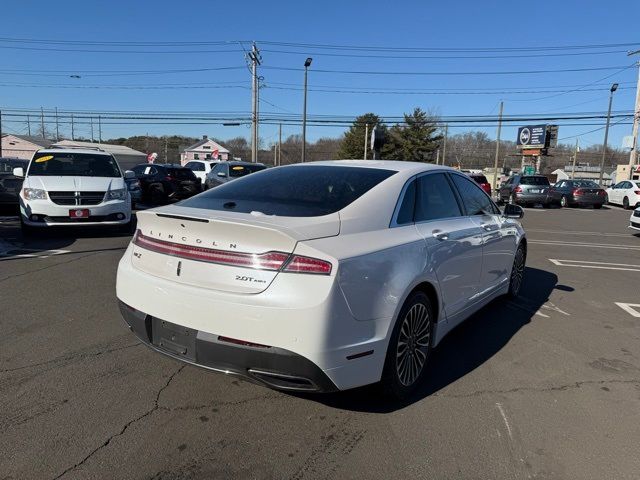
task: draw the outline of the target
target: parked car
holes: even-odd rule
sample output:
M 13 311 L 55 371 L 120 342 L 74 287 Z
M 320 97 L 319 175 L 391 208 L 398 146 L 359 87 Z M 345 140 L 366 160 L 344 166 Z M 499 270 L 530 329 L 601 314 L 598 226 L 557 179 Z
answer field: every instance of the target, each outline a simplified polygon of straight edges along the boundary
M 483 174 L 473 173 L 468 173 L 468 176 L 473 179 L 476 183 L 478 183 L 483 190 L 490 196 L 491 196 L 492 190 L 491 185 Z
M 124 173 L 132 172 L 133 178 L 128 178 L 127 179 L 125 175 L 125 180 L 131 199 L 132 210 L 136 208 L 136 203 L 142 202 L 142 193 L 141 184 L 139 180 L 135 177 L 135 173 L 131 171 L 128 171 Z
M 169 200 L 176 199 L 186 199 L 201 192 L 202 188 L 199 180 L 191 169 L 179 165 L 169 164 L 143 164 L 135 166 L 131 169 L 140 183 L 142 194 L 142 201 L 156 205 L 166 204 Z
M 23 167 L 14 168 L 13 173 L 16 177 L 25 178 L 20 193 L 20 214 L 23 231 L 27 233 L 36 229 L 55 226 L 108 225 L 129 228 L 131 217 L 131 202 L 124 176 L 115 159 L 112 155 L 97 148 L 71 148 L 66 147 L 39 150 L 34 155 L 27 168 L 26 173 Z
M 548 190 L 549 202 L 563 207 L 578 206 L 592 206 L 597 209 L 601 208 L 605 201 L 606 197 L 606 192 L 596 182 L 589 180 L 560 180 Z
M 606 200 L 608 203 L 622 205 L 625 209 L 634 208 L 640 205 L 640 181 L 625 180 L 617 183 L 606 190 Z
M 215 165 L 213 169 L 208 174 L 205 181 L 204 190 L 215 187 L 258 171 L 266 169 L 266 165 L 258 163 L 243 162 L 237 161 L 229 161 L 227 162 L 221 162 Z
M 548 178 L 542 175 L 518 175 L 511 176 L 499 190 L 499 201 L 523 205 L 543 204 L 545 206 L 549 206 L 548 192 L 550 185 Z
M 630 223 L 629 228 L 639 231 L 640 231 L 640 206 L 633 211 L 631 216 L 630 219 Z
M 26 160 L 14 158 L 0 158 L 0 205 L 6 205 L 19 206 L 19 193 L 23 182 L 23 178 L 14 175 L 13 170 L 20 167 L 25 171 L 29 162 Z
M 156 351 L 208 369 L 245 378 L 276 389 L 306 391 L 343 390 L 381 381 L 386 390 L 397 397 L 406 397 L 421 383 L 432 348 L 451 330 L 490 301 L 503 295 L 517 296 L 522 285 L 527 249 L 526 235 L 518 220 L 524 213 L 520 206 L 507 205 L 503 214 L 481 188 L 467 176 L 448 167 L 412 162 L 362 161 L 330 161 L 285 166 L 267 170 L 215 188 L 180 203 L 138 213 L 138 230 L 118 266 L 116 292 L 122 315 L 134 333 Z
M 193 160 L 183 165 L 187 168 L 191 169 L 194 173 L 200 180 L 203 185 L 204 185 L 207 175 L 218 162 L 219 161 L 213 160 Z

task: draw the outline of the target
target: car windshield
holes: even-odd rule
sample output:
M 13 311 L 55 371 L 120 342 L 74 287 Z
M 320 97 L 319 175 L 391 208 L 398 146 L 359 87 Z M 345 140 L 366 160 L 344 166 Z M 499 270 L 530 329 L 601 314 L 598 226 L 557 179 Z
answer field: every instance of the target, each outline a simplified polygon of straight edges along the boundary
M 334 166 L 288 166 L 265 170 L 261 172 L 233 182 L 229 182 L 190 199 L 180 202 L 182 206 L 215 210 L 230 210 L 245 213 L 256 211 L 269 215 L 303 217 L 322 216 L 341 210 L 380 183 L 396 173 L 390 170 L 369 168 Z
M 262 165 L 229 165 L 229 176 L 233 178 L 241 177 L 261 170 L 264 170 L 266 167 Z
M 523 176 L 521 179 L 520 184 L 525 185 L 550 185 L 548 178 L 547 178 L 543 176 Z
M 122 177 L 121 172 L 115 160 L 111 155 L 83 153 L 43 152 L 36 155 L 30 164 L 28 175 L 35 176 L 76 176 L 99 177 Z

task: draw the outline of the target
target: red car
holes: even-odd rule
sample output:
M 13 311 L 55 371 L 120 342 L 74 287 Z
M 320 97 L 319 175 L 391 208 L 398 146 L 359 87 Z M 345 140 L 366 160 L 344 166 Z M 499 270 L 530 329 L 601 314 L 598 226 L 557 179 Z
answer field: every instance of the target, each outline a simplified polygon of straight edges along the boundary
M 481 174 L 471 173 L 469 174 L 468 174 L 475 182 L 479 184 L 484 191 L 490 196 L 491 196 L 492 191 L 490 183 L 488 181 L 485 176 Z

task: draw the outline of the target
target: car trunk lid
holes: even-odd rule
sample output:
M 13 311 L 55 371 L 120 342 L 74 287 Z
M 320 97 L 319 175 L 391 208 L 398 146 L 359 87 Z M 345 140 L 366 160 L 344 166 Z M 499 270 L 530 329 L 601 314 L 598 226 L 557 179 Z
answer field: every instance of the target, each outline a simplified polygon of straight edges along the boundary
M 338 235 L 341 222 L 337 213 L 321 217 L 273 217 L 252 213 L 248 214 L 172 206 L 157 210 L 138 212 L 138 231 L 134 240 L 132 262 L 135 268 L 158 277 L 207 289 L 238 293 L 260 293 L 269 286 L 291 254 L 299 241 Z

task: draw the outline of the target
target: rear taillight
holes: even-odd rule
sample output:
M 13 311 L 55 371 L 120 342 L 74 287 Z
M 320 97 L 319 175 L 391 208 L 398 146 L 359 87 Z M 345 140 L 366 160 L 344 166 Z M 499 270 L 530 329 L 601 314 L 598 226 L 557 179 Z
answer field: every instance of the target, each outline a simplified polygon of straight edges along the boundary
M 332 263 L 320 259 L 298 255 L 294 255 L 284 268 L 283 272 L 298 273 L 305 273 L 329 275 L 332 269 Z
M 603 190 L 599 190 L 598 193 L 599 196 L 605 196 L 606 194 L 607 193 Z
M 514 193 L 520 193 L 522 192 L 522 188 L 519 186 L 518 186 L 514 189 Z
M 639 195 L 640 195 L 640 190 L 636 190 L 635 189 L 634 194 Z
M 286 253 L 274 251 L 258 254 L 233 252 L 181 244 L 155 239 L 145 235 L 138 229 L 131 242 L 139 247 L 159 253 L 194 260 L 218 264 L 263 270 L 278 271 L 293 273 L 304 273 L 330 275 L 332 268 L 332 264 L 324 260 L 297 255 L 292 256 Z
M 577 189 L 573 189 L 572 194 L 575 195 L 579 196 L 584 194 L 584 191 L 582 189 L 578 188 Z

